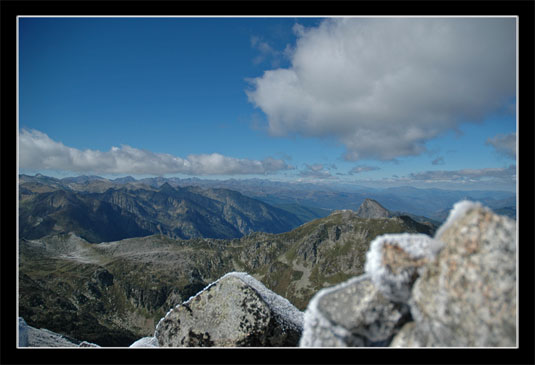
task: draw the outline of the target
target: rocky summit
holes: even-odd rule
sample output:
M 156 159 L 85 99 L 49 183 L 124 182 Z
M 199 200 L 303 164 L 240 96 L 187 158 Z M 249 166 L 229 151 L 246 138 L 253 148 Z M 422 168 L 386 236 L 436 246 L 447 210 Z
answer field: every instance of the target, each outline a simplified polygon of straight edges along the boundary
M 364 218 L 386 218 L 391 217 L 391 213 L 378 202 L 372 199 L 365 199 L 357 211 L 357 216 Z
M 130 342 L 131 347 L 285 347 L 290 346 L 313 347 L 515 347 L 517 343 L 516 261 L 517 257 L 516 222 L 507 217 L 498 215 L 478 203 L 463 201 L 455 205 L 447 220 L 432 237 L 419 233 L 388 233 L 374 237 L 365 256 L 364 272 L 336 285 L 319 290 L 308 303 L 304 314 L 282 296 L 270 290 L 258 280 L 243 272 L 232 272 L 225 274 L 185 301 L 173 306 L 160 320 L 154 333 Z M 103 292 L 116 285 L 118 278 L 98 269 L 94 277 Z M 30 342 L 27 328 L 19 331 L 21 344 Z M 326 230 L 326 236 L 337 235 L 336 231 Z M 334 216 L 350 215 L 352 212 L 339 212 Z M 119 246 L 113 245 L 106 249 L 119 250 Z M 292 257 L 285 253 L 288 264 Z M 71 341 L 64 337 L 56 341 Z M 77 346 L 91 346 L 87 342 Z

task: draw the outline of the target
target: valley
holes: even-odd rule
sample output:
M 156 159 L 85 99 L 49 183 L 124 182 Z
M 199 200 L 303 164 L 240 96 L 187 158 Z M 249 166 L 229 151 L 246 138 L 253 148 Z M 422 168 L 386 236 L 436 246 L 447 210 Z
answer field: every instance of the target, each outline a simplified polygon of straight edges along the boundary
M 96 343 L 102 346 L 127 346 L 137 339 L 152 333 L 156 323 L 169 309 L 194 295 L 208 284 L 230 271 L 247 271 L 276 293 L 285 297 L 301 310 L 305 308 L 310 298 L 321 288 L 335 284 L 362 273 L 366 253 L 373 238 L 382 233 L 415 232 L 431 233 L 431 229 L 408 218 L 360 218 L 352 211 L 337 211 L 326 217 L 309 222 L 289 232 L 279 234 L 253 233 L 238 239 L 227 240 L 200 238 L 180 240 L 163 235 L 155 235 L 97 244 L 92 244 L 71 233 L 57 234 L 34 240 L 20 240 L 19 287 L 20 314 L 31 326 L 48 329 L 67 336 Z
M 313 205 L 311 200 L 278 201 L 278 207 L 235 191 L 220 187 L 170 185 L 173 180 L 161 180 L 158 186 L 142 184 L 127 178 L 117 182 L 94 177 L 61 180 L 41 176 L 29 177 L 22 175 L 19 190 L 20 205 L 19 210 L 19 314 L 30 326 L 47 329 L 75 339 L 88 341 L 103 346 L 128 346 L 138 338 L 153 334 L 157 321 L 171 308 L 183 302 L 229 271 L 247 272 L 271 290 L 287 299 L 300 310 L 304 310 L 312 296 L 320 290 L 363 273 L 366 253 L 372 239 L 386 233 L 422 233 L 432 236 L 438 226 L 435 220 L 415 214 L 388 210 L 378 200 L 366 198 L 354 209 L 331 210 Z

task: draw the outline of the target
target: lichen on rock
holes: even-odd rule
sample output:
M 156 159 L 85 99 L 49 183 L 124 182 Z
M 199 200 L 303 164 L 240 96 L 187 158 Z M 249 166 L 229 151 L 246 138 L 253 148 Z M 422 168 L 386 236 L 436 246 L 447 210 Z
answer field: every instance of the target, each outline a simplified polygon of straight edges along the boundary
M 444 247 L 438 255 L 435 265 L 428 265 L 414 285 L 410 301 L 411 311 L 422 336 L 420 340 L 423 346 L 492 347 L 507 347 L 516 345 L 516 224 L 510 218 L 494 214 L 491 210 L 480 205 L 467 202 L 463 202 L 456 205 L 447 222 L 437 233 L 435 238 L 445 243 Z
M 195 296 L 174 308 L 157 324 L 155 335 L 160 347 L 208 347 L 267 346 L 274 347 L 296 346 L 302 331 L 302 314 L 285 299 L 271 292 L 255 279 L 244 273 L 229 273 L 207 287 Z

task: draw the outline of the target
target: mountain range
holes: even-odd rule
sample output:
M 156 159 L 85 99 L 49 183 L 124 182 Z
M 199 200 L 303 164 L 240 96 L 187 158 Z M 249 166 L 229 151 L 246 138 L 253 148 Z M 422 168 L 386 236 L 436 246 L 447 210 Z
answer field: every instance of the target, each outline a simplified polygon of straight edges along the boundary
M 21 239 L 19 243 L 19 313 L 32 327 L 45 328 L 70 337 L 95 343 L 104 346 L 127 346 L 137 339 L 152 334 L 157 321 L 172 307 L 181 303 L 227 272 L 236 271 L 248 272 L 276 293 L 285 297 L 302 311 L 312 296 L 322 288 L 336 284 L 363 272 L 366 253 L 372 240 L 379 235 L 387 233 L 415 232 L 431 234 L 431 228 L 408 217 L 378 218 L 361 218 L 353 210 L 334 211 L 329 216 L 306 223 L 288 232 L 276 234 L 257 232 L 229 240 L 205 238 L 193 238 L 188 240 L 174 239 L 161 234 L 93 244 L 72 233 L 51 234 L 37 239 Z
M 195 179 L 159 178 L 137 180 L 130 177 L 111 180 L 96 176 L 87 176 L 59 179 L 38 175 L 19 175 L 19 313 L 32 327 L 49 329 L 60 334 L 106 346 L 127 346 L 135 340 L 153 333 L 156 322 L 171 308 L 181 303 L 227 272 L 236 271 L 247 272 L 300 309 L 304 309 L 312 296 L 321 289 L 361 274 L 370 242 L 379 235 L 387 233 L 423 233 L 432 236 L 439 222 L 422 215 L 423 209 L 407 209 L 428 203 L 447 215 L 449 202 L 461 193 L 443 191 L 435 192 L 411 188 L 399 189 L 399 197 L 390 190 L 373 190 L 368 197 L 365 191 L 343 192 L 311 185 L 294 185 L 255 179 L 240 181 L 216 181 Z M 493 196 L 479 191 L 481 198 L 491 201 L 505 213 L 515 214 L 514 195 L 498 192 Z
M 208 189 L 197 187 L 173 187 L 166 183 L 157 188 L 144 185 L 140 186 L 129 186 L 119 185 L 101 192 L 92 192 L 71 189 L 62 185 L 30 182 L 21 184 L 19 189 L 20 197 L 19 213 L 20 237 L 31 239 L 39 238 L 49 234 L 73 232 L 90 242 L 102 242 L 149 235 L 159 233 L 174 238 L 186 239 L 195 237 L 218 238 L 236 238 L 254 232 L 278 233 L 288 231 L 305 222 L 296 215 L 287 211 L 227 189 Z
M 309 220 L 326 216 L 334 210 L 350 209 L 357 210 L 366 198 L 377 200 L 390 211 L 415 217 L 425 217 L 436 224 L 443 222 L 455 202 L 462 200 L 478 201 L 494 210 L 501 209 L 503 214 L 516 219 L 516 196 L 515 192 L 497 191 L 468 191 L 433 189 L 422 189 L 406 186 L 381 189 L 358 186 L 345 186 L 333 184 L 321 184 L 280 182 L 260 179 L 241 179 L 215 180 L 192 178 L 183 179 L 174 177 L 168 178 L 160 177 L 137 179 L 130 177 L 123 177 L 112 180 L 96 176 L 83 176 L 58 179 L 38 174 L 35 176 L 19 175 L 20 186 L 31 182 L 35 185 L 41 184 L 50 187 L 89 192 L 104 192 L 111 188 L 124 187 L 128 189 L 145 188 L 149 187 L 158 188 L 166 183 L 174 187 L 189 187 L 193 186 L 210 189 L 226 189 L 236 191 L 248 197 L 259 200 L 272 206 L 280 208 L 298 216 L 303 223 Z

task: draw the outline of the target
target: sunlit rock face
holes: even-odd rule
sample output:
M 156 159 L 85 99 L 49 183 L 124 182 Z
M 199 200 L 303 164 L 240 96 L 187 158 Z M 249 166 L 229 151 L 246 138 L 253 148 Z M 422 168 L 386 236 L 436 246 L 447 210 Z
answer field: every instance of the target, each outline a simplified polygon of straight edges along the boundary
M 412 345 L 424 346 L 491 347 L 503 347 L 516 346 L 516 223 L 507 217 L 497 215 L 478 204 L 464 202 L 458 204 L 451 214 L 450 218 L 438 232 L 436 238 L 444 243 L 444 247 L 438 255 L 435 263 L 427 266 L 419 279 L 415 283 L 410 300 L 411 310 L 416 323 L 411 336 L 402 335 L 410 339 Z M 404 341 L 395 341 L 397 346 L 402 346 Z
M 186 302 L 174 308 L 161 320 L 156 328 L 155 336 L 160 347 L 214 347 L 261 346 L 296 346 L 302 332 L 302 312 L 299 311 L 285 299 L 270 291 L 255 279 L 245 273 L 229 273 Z

